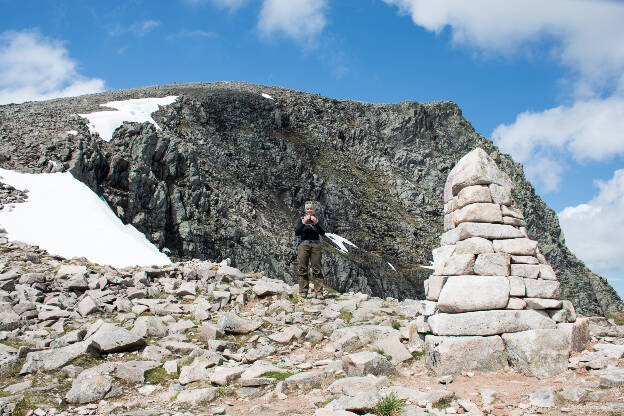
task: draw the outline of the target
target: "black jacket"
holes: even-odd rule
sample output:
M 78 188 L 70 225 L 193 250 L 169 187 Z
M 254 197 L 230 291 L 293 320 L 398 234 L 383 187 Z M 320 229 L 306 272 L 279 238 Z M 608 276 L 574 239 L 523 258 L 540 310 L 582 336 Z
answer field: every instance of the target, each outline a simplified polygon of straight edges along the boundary
M 295 234 L 298 238 L 298 242 L 305 241 L 316 241 L 320 240 L 320 236 L 325 235 L 325 232 L 319 220 L 316 225 L 310 220 L 303 224 L 303 216 L 298 221 L 295 230 Z

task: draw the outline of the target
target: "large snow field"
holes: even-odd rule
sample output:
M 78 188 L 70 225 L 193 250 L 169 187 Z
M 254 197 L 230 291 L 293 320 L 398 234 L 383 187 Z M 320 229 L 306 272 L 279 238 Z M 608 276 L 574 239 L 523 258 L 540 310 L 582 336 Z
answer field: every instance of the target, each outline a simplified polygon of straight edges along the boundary
M 161 127 L 152 119 L 151 114 L 157 110 L 161 106 L 172 104 L 177 98 L 177 96 L 169 96 L 161 98 L 155 98 L 133 99 L 121 101 L 114 101 L 103 104 L 100 106 L 114 108 L 118 111 L 104 111 L 85 114 L 79 114 L 79 116 L 89 119 L 89 129 L 92 134 L 98 133 L 101 138 L 106 141 L 111 141 L 115 130 L 122 125 L 124 121 L 131 122 L 149 122 L 159 129 Z
M 131 225 L 125 225 L 112 211 L 106 202 L 101 199 L 84 184 L 76 179 L 69 173 L 29 174 L 0 169 L 1 181 L 21 190 L 28 190 L 28 200 L 24 203 L 7 205 L 0 213 L 0 226 L 6 229 L 9 240 L 15 240 L 38 246 L 53 254 L 60 255 L 67 258 L 76 257 L 85 257 L 92 262 L 111 265 L 117 267 L 134 266 L 165 265 L 171 263 L 168 257 L 162 253 L 140 232 Z

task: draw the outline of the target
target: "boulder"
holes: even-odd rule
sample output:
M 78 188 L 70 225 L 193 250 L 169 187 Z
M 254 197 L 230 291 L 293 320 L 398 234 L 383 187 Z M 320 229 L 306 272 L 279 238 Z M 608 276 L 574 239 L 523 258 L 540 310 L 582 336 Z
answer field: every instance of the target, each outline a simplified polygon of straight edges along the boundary
M 502 338 L 505 343 L 509 357 L 512 364 L 518 371 L 527 376 L 540 378 L 540 379 L 553 377 L 567 370 L 568 366 L 568 361 L 571 350 L 570 342 L 566 333 L 558 329 L 536 329 L 520 332 L 503 334 Z
M 160 317 L 154 316 L 139 316 L 136 320 L 133 327 L 131 331 L 132 334 L 138 337 L 144 338 L 149 337 L 163 337 L 168 335 L 168 329 Z
M 528 308 L 538 310 L 549 309 L 560 308 L 562 304 L 561 300 L 555 299 L 551 299 L 535 298 L 525 297 L 524 299 L 526 303 Z
M 533 279 L 537 279 L 538 275 L 539 275 L 540 265 L 522 264 L 511 264 L 511 275 L 523 277 Z
M 448 258 L 454 253 L 455 247 L 454 245 L 444 245 L 433 250 L 432 250 L 434 270 L 437 272 L 434 274 L 441 274 L 437 271 L 441 271 Z
M 348 377 L 336 380 L 329 386 L 328 391 L 333 394 L 343 394 L 349 396 L 354 396 L 360 393 L 370 391 L 377 391 L 384 387 L 388 387 L 390 384 L 387 377 L 383 376 L 378 377 L 362 376 L 356 376 L 354 377 Z
M 315 370 L 311 371 L 305 371 L 291 376 L 282 381 L 281 389 L 284 394 L 300 391 L 307 392 L 313 389 L 322 387 L 333 382 L 334 374 L 332 371 L 324 370 Z
M 474 272 L 479 275 L 500 276 L 508 276 L 510 273 L 510 255 L 506 253 L 482 253 L 484 254 L 479 254 L 474 264 Z
M 478 311 L 453 314 L 443 313 L 439 313 L 428 318 L 428 323 L 434 335 L 453 336 L 484 336 L 523 331 L 531 329 L 552 329 L 556 328 L 555 322 L 536 311 L 532 310 L 490 310 L 488 311 Z
M 535 265 L 539 264 L 539 262 L 537 258 L 533 256 L 525 256 L 513 255 L 512 254 L 511 259 L 512 264 L 530 264 Z
M 492 203 L 492 198 L 490 193 L 490 189 L 486 186 L 480 185 L 475 185 L 473 186 L 469 186 L 464 188 L 458 192 L 457 199 L 456 208 L 461 208 L 467 205 L 477 203 Z
M 98 309 L 97 303 L 95 302 L 91 296 L 86 296 L 77 304 L 78 311 L 80 315 L 84 317 L 88 315 L 97 311 Z
M 222 385 L 227 385 L 239 378 L 245 370 L 245 368 L 241 366 L 229 367 L 225 367 L 221 366 L 214 369 L 214 370 L 210 376 L 210 380 L 213 384 Z
M 263 322 L 259 319 L 253 320 L 242 318 L 232 313 L 222 313 L 219 317 L 218 321 L 217 326 L 222 329 L 225 333 L 238 335 L 247 334 L 261 327 Z
M 86 353 L 91 342 L 83 341 L 63 347 L 46 350 L 30 352 L 26 355 L 26 360 L 20 371 L 20 374 L 25 374 L 32 373 L 40 369 L 49 371 L 61 368 L 76 358 Z
M 177 396 L 175 400 L 178 403 L 183 403 L 198 404 L 204 402 L 209 402 L 215 399 L 217 395 L 217 391 L 216 388 L 211 387 L 203 388 L 185 391 L 181 391 Z
M 500 170 L 492 158 L 481 148 L 477 148 L 462 157 L 448 175 L 444 190 L 444 202 L 448 202 L 453 196 L 457 195 L 463 188 L 474 185 L 488 185 L 494 183 L 502 186 L 508 189 L 512 189 L 513 184 L 509 176 Z
M 477 223 L 468 222 L 459 224 L 457 227 L 441 235 L 441 244 L 446 244 L 451 245 L 455 244 L 459 241 L 474 237 L 479 237 L 492 240 L 507 239 L 526 239 L 523 233 L 518 229 L 510 225 L 501 224 Z M 496 250 L 495 245 L 493 250 L 508 252 L 503 250 Z
M 493 247 L 496 252 L 503 252 L 515 255 L 531 256 L 535 255 L 538 242 L 524 237 L 525 236 L 518 236 L 522 238 L 511 237 L 507 239 L 502 239 L 493 241 Z M 509 225 L 505 226 L 512 227 L 515 231 L 517 229 Z
M 500 336 L 492 336 L 482 337 L 478 336 L 458 337 L 447 337 L 428 335 L 425 337 L 426 365 L 438 375 L 457 375 L 467 371 L 478 371 L 483 372 L 496 371 L 507 367 L 507 357 L 504 344 Z
M 103 323 L 100 327 L 89 340 L 91 342 L 91 346 L 101 353 L 109 353 L 125 351 L 136 349 L 143 347 L 146 345 L 145 339 L 132 333 L 126 329 L 110 323 Z
M 439 297 L 441 291 L 447 279 L 447 276 L 443 276 L 431 275 L 424 283 L 426 299 L 430 301 L 437 301 Z
M 545 408 L 552 408 L 557 406 L 558 402 L 557 395 L 552 387 L 543 387 L 533 392 L 529 395 L 529 399 L 531 406 Z
M 476 203 L 467 205 L 460 209 L 454 211 L 453 216 L 455 227 L 461 223 L 471 222 L 480 223 L 502 223 L 503 221 L 500 207 L 498 204 L 484 203 Z
M 539 277 L 540 279 L 551 280 L 557 280 L 557 277 L 554 271 L 550 265 L 546 264 L 540 264 Z
M 492 200 L 493 203 L 501 205 L 508 206 L 512 204 L 512 197 L 509 188 L 496 184 L 490 184 L 489 188 Z
M 145 372 L 160 366 L 159 362 L 152 361 L 130 360 L 132 361 L 121 362 L 117 364 L 115 372 L 116 377 L 132 383 L 143 383 L 144 381 Z
M 472 254 L 454 254 L 449 256 L 443 266 L 440 272 L 436 270 L 436 274 L 447 276 L 459 275 L 474 274 L 475 256 Z
M 526 296 L 532 298 L 559 299 L 560 293 L 560 283 L 557 281 L 547 280 L 525 279 L 524 281 L 526 289 Z
M 624 368 L 616 367 L 611 367 L 602 371 L 599 379 L 600 387 L 607 388 L 617 387 L 624 385 Z
M 453 312 L 451 313 L 496 309 L 502 309 L 507 306 L 509 297 L 509 280 L 504 276 L 450 276 L 443 287 L 438 300 L 438 309 L 442 312 Z
M 357 353 L 350 354 L 342 358 L 345 373 L 349 376 L 364 376 L 370 374 L 378 376 L 381 375 L 386 375 L 397 374 L 396 368 L 383 356 L 375 352 L 365 351 Z
M 486 253 L 493 253 L 493 249 L 492 242 L 484 238 L 480 237 L 474 237 L 456 242 L 454 253 L 457 254 L 474 254 L 476 255 Z
M 589 321 L 587 318 L 576 319 L 575 323 L 561 323 L 557 325 L 559 329 L 565 332 L 568 338 L 572 351 L 579 352 L 583 351 L 588 345 L 590 340 Z
M 84 404 L 99 401 L 105 398 L 112 389 L 113 387 L 113 380 L 111 376 L 100 374 L 89 374 L 82 377 L 78 377 L 73 381 L 71 389 L 67 393 L 66 398 L 67 402 L 73 404 Z
M 385 355 L 391 356 L 391 363 L 395 365 L 413 358 L 412 356 L 403 344 L 400 342 L 399 337 L 389 337 L 378 340 L 374 345 L 375 347 L 383 351 Z

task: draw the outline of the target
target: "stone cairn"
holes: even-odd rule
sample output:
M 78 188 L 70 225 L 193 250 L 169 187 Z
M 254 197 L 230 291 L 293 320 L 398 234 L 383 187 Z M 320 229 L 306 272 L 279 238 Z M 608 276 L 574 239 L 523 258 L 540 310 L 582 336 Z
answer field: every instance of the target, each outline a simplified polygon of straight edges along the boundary
M 587 319 L 577 319 L 573 305 L 568 300 L 560 300 L 560 284 L 555 273 L 538 248 L 538 242 L 529 238 L 522 212 L 516 207 L 511 193 L 513 186 L 511 179 L 499 169 L 494 161 L 484 150 L 477 148 L 464 156 L 450 172 L 444 188 L 444 232 L 440 237 L 441 246 L 433 250 L 434 272 L 425 282 L 426 299 L 434 302 L 429 309 L 429 316 L 420 317 L 416 330 L 424 345 L 428 366 L 438 374 L 455 374 L 471 371 L 496 371 L 512 365 L 524 374 L 541 378 L 551 377 L 566 370 L 571 350 L 582 351 L 589 339 Z

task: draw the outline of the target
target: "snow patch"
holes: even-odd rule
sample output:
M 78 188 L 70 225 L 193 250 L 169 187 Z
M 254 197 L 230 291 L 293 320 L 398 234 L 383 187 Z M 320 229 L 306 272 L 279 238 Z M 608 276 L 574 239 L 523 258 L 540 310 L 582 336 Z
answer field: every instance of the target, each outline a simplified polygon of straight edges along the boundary
M 70 130 L 66 132 L 66 135 L 72 135 L 74 136 L 78 134 L 78 131 L 76 130 Z
M 392 270 L 396 271 L 395 267 L 389 262 L 388 261 L 388 265 L 392 268 Z
M 430 265 L 420 265 L 421 268 L 432 270 L 435 270 L 435 268 L 432 261 L 431 263 L 430 261 Z
M 274 99 L 271 95 L 264 93 L 262 93 L 262 97 L 272 100 L 274 100 Z
M 162 265 L 171 264 L 169 258 L 158 250 L 146 237 L 131 225 L 125 225 L 112 211 L 106 202 L 101 199 L 84 184 L 73 177 L 69 172 L 41 174 L 29 174 L 0 169 L 2 180 L 18 189 L 29 190 L 27 202 L 10 205 L 0 211 L 0 226 L 6 229 L 9 240 L 20 241 L 37 246 L 53 254 L 68 258 L 75 257 L 85 257 L 92 262 L 111 265 L 116 267 Z
M 348 253 L 348 251 L 345 245 L 345 243 L 357 248 L 357 246 L 348 240 L 336 234 L 328 233 L 324 235 L 329 238 L 342 252 Z
M 118 111 L 104 111 L 85 114 L 79 114 L 79 116 L 89 119 L 89 129 L 91 134 L 99 134 L 100 138 L 106 141 L 112 140 L 113 132 L 125 122 L 149 122 L 160 130 L 160 126 L 152 119 L 151 114 L 159 109 L 159 106 L 169 105 L 176 101 L 177 96 L 168 96 L 161 98 L 153 98 L 133 99 L 121 101 L 114 101 L 103 104 L 100 106 L 113 108 Z

